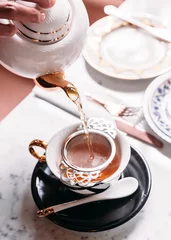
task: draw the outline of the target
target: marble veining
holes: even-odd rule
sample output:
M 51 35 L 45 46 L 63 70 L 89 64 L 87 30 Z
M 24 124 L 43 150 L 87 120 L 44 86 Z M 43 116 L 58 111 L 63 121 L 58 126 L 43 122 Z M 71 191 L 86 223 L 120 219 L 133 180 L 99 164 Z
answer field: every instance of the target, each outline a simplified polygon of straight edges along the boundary
M 36 160 L 30 156 L 28 149 L 28 145 L 32 139 L 39 138 L 48 142 L 52 135 L 61 128 L 71 123 L 78 121 L 78 119 L 47 103 L 42 100 L 35 98 L 32 94 L 27 98 L 5 119 L 0 123 L 0 147 L 1 145 L 0 160 L 1 165 L 0 172 L 0 240 L 91 240 L 124 240 L 122 239 L 132 240 L 136 239 L 141 240 L 170 240 L 171 236 L 171 192 L 169 191 L 171 179 L 171 163 L 168 157 L 161 153 L 157 150 L 140 142 L 129 139 L 139 151 L 143 153 L 149 163 L 152 173 L 153 182 L 151 194 L 144 208 L 130 224 L 131 228 L 127 229 L 123 227 L 123 233 L 117 236 L 115 232 L 109 231 L 102 233 L 94 234 L 90 235 L 85 233 L 80 234 L 63 229 L 52 223 L 47 219 L 40 219 L 36 217 L 37 208 L 32 197 L 30 187 L 30 183 L 32 172 L 36 164 Z M 160 201 L 157 199 L 160 192 Z

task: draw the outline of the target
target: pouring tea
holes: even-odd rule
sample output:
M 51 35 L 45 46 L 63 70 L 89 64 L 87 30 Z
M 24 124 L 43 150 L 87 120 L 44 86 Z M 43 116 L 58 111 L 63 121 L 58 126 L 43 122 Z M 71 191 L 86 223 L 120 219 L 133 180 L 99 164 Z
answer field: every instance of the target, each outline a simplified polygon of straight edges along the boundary
M 9 70 L 14 73 L 21 76 L 34 79 L 35 84 L 47 90 L 58 88 L 56 87 L 62 88 L 71 101 L 73 101 L 76 105 L 80 114 L 80 118 L 84 128 L 91 159 L 94 157 L 89 134 L 86 125 L 86 117 L 83 111 L 79 94 L 75 86 L 71 83 L 65 80 L 64 72 L 78 57 L 81 53 L 89 24 L 87 12 L 82 1 L 68 0 L 57 0 L 55 5 L 49 9 L 42 9 L 35 4 L 22 1 L 19 1 L 19 4 L 30 5 L 42 10 L 46 17 L 44 22 L 38 24 L 34 23 L 24 23 L 15 21 L 14 23 L 18 30 L 18 33 L 11 38 L 5 39 L 0 38 L 0 53 L 2 65 Z
M 78 0 L 57 0 L 55 5 L 48 9 L 43 9 L 33 3 L 22 1 L 18 1 L 19 4 L 35 7 L 42 11 L 45 15 L 45 20 L 41 23 L 24 22 L 15 21 L 13 22 L 19 32 L 10 38 L 0 38 L 0 48 L 1 64 L 10 71 L 21 76 L 32 79 L 52 73 L 61 72 L 65 71 L 78 57 L 82 51 L 87 31 L 89 24 L 87 12 L 82 1 Z

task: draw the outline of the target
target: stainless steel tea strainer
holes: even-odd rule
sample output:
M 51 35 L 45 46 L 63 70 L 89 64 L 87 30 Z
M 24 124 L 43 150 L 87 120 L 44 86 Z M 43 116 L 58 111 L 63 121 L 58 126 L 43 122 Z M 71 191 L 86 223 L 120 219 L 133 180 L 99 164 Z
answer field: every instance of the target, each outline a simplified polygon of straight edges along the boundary
M 90 118 L 87 123 L 87 125 L 91 140 L 93 138 L 95 142 L 99 145 L 104 146 L 104 144 L 107 150 L 105 161 L 103 158 L 103 162 L 99 164 L 88 166 L 81 166 L 82 156 L 77 164 L 71 160 L 68 156 L 69 148 L 74 144 L 79 146 L 80 141 L 85 135 L 84 131 L 81 127 L 75 132 L 70 135 L 65 141 L 62 150 L 62 156 L 63 158 L 60 165 L 61 179 L 64 183 L 72 186 L 91 187 L 101 181 L 99 177 L 101 172 L 111 163 L 115 156 L 116 152 L 116 148 L 114 140 L 116 136 L 116 132 L 113 124 L 111 121 L 107 121 L 103 119 L 94 118 Z M 93 162 L 93 160 L 89 160 Z

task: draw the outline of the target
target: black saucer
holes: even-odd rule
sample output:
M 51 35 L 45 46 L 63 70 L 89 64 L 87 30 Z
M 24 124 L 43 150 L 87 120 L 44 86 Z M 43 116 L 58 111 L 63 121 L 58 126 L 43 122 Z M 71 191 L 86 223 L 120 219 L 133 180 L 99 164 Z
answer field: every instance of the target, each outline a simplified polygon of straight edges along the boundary
M 140 154 L 136 150 L 132 148 L 131 151 L 131 158 L 129 164 L 124 172 L 123 176 L 126 177 L 130 176 L 136 178 L 139 183 L 139 187 L 135 193 L 128 197 L 122 199 L 97 202 L 90 203 L 65 210 L 60 212 L 61 213 L 54 214 L 48 217 L 51 221 L 60 226 L 72 230 L 82 232 L 97 232 L 111 229 L 119 226 L 128 221 L 136 215 L 142 208 L 146 202 L 148 198 L 151 188 L 151 174 L 148 166 L 146 162 Z M 46 164 L 37 163 L 32 176 L 31 187 L 33 197 L 36 204 L 39 209 L 43 209 L 50 206 L 74 200 L 84 196 L 75 193 L 70 190 L 57 179 L 50 171 Z

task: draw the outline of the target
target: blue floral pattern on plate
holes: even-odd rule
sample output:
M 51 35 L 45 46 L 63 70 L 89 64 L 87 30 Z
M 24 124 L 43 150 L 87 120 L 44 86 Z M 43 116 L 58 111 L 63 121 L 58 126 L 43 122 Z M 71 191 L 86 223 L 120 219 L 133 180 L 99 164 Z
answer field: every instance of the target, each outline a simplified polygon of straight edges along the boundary
M 151 100 L 151 104 L 150 109 L 151 117 L 156 126 L 165 134 L 170 137 L 171 137 L 171 116 L 168 110 L 168 103 L 170 98 L 171 100 L 171 79 L 164 81 L 158 88 L 157 87 L 153 95 Z

